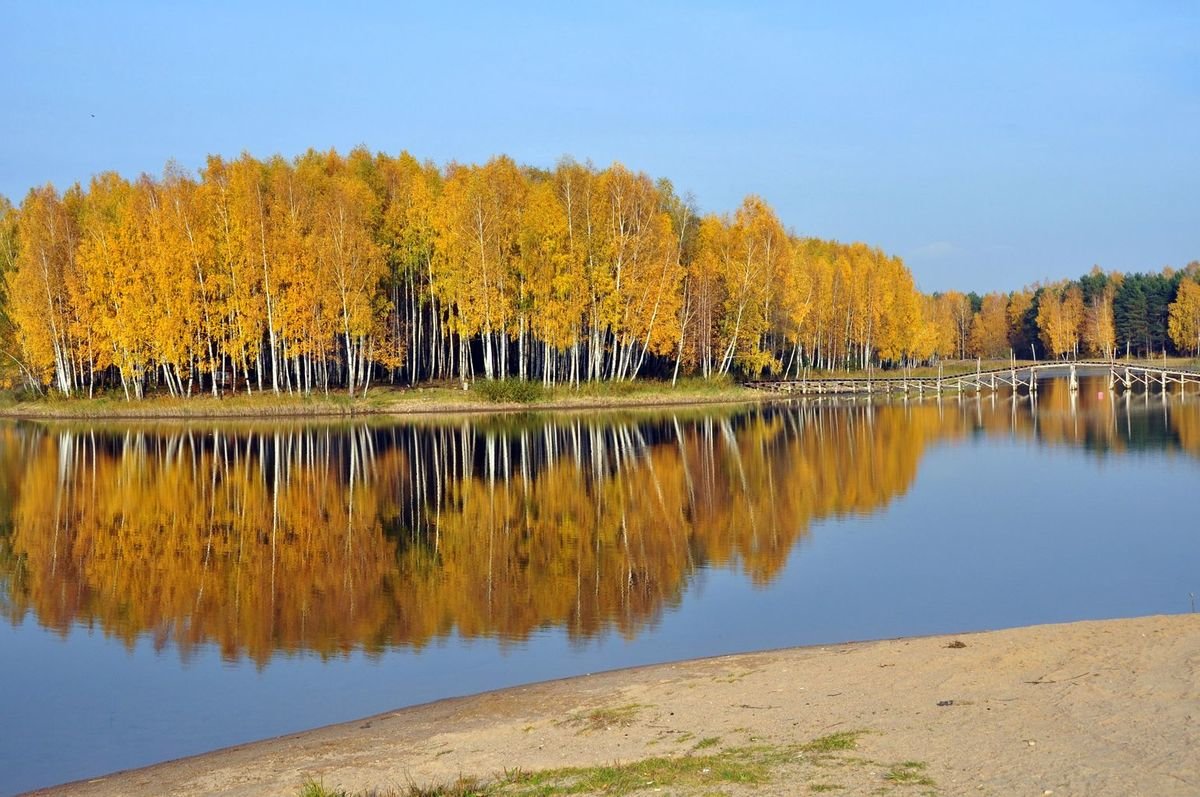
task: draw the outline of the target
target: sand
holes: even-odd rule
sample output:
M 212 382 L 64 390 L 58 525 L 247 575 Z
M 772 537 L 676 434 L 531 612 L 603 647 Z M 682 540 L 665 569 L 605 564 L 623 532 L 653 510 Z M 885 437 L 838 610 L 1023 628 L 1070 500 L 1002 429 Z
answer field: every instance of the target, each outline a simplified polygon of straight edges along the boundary
M 309 778 L 331 788 L 396 790 L 449 781 L 464 773 L 486 779 L 518 767 L 529 770 L 633 761 L 650 757 L 710 754 L 750 745 L 781 749 L 839 732 L 863 731 L 853 751 L 824 755 L 799 751 L 772 769 L 772 781 L 750 788 L 719 783 L 684 788 L 648 784 L 645 794 L 808 794 L 827 789 L 836 794 L 1116 795 L 1200 795 L 1200 614 L 1041 626 L 964 635 L 893 640 L 747 654 L 605 673 L 449 700 L 52 789 L 65 795 L 296 795 Z M 899 762 L 912 762 L 913 784 L 887 778 Z

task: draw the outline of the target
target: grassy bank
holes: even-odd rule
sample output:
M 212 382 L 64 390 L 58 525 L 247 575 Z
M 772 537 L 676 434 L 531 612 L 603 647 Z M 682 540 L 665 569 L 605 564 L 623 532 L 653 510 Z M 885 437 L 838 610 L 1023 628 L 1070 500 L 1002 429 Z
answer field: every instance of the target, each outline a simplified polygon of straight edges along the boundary
M 352 398 L 340 392 L 304 396 L 261 392 L 224 396 L 198 395 L 187 398 L 154 395 L 140 401 L 126 401 L 121 394 L 108 394 L 91 398 L 65 398 L 58 396 L 29 397 L 8 392 L 0 394 L 0 416 L 23 418 L 118 418 L 139 419 L 184 418 L 348 417 L 380 415 L 411 415 L 625 407 L 750 402 L 763 400 L 763 393 L 725 381 L 690 379 L 675 383 L 652 381 L 584 384 L 578 388 L 558 386 L 547 389 L 536 383 L 507 380 L 503 382 L 476 382 L 467 390 L 444 383 L 414 388 L 372 387 L 367 396 Z
M 465 413 L 485 413 L 538 410 L 624 408 L 759 402 L 769 397 L 728 380 L 688 378 L 675 383 L 653 380 L 614 383 L 606 382 L 545 388 L 539 383 L 516 380 L 494 381 L 478 380 L 465 391 L 455 383 L 437 383 L 408 388 L 383 385 L 370 388 L 367 396 L 352 398 L 339 391 L 309 395 L 261 393 L 228 395 L 216 398 L 206 394 L 184 398 L 157 394 L 140 401 L 128 401 L 117 391 L 90 398 L 66 398 L 53 394 L 35 396 L 7 391 L 0 392 L 0 417 L 87 419 L 252 418 L 394 416 Z M 1009 360 L 964 360 L 905 370 L 805 370 L 802 378 L 882 378 L 952 376 L 1009 367 Z M 1193 358 L 1172 358 L 1164 363 L 1171 368 L 1200 369 L 1200 360 Z M 1117 360 L 1117 364 L 1163 366 L 1164 360 Z M 1016 361 L 1017 368 L 1031 365 L 1033 361 Z
M 640 793 L 663 792 L 690 794 L 726 794 L 726 788 L 755 792 L 772 785 L 796 792 L 822 793 L 844 791 L 847 787 L 839 782 L 848 770 L 866 771 L 872 794 L 936 794 L 936 783 L 924 773 L 927 765 L 920 761 L 882 762 L 852 754 L 865 731 L 848 731 L 825 736 L 803 744 L 753 744 L 706 751 L 724 746 L 719 736 L 703 739 L 681 755 L 660 756 L 625 762 L 617 761 L 601 765 L 529 771 L 514 766 L 487 780 L 465 775 L 445 784 L 409 784 L 406 788 L 390 791 L 353 792 L 311 781 L 299 792 L 299 797 L 556 797 L 560 795 L 601 794 L 617 797 Z M 925 787 L 916 792 L 901 788 L 907 786 Z

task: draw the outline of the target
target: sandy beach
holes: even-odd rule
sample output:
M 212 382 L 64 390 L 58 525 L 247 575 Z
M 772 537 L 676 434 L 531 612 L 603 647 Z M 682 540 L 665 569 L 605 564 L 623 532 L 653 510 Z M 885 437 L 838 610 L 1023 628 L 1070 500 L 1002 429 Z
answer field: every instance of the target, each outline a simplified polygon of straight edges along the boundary
M 645 793 L 1092 795 L 1200 795 L 1200 614 L 1041 626 L 963 635 L 880 641 L 755 653 L 605 673 L 443 701 L 44 791 L 68 795 L 297 795 L 310 780 L 333 790 L 397 792 L 471 776 L 485 782 L 508 781 L 515 794 L 523 773 L 657 760 L 712 762 L 676 778 L 645 782 Z M 721 767 L 738 762 L 759 764 L 759 781 L 740 783 Z M 579 780 L 579 771 L 556 776 Z

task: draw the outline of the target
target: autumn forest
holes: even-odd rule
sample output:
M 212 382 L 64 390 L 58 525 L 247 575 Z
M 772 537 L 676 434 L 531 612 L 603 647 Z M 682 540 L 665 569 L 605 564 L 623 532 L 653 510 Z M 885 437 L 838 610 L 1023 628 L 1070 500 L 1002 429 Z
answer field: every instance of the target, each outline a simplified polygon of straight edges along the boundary
M 482 165 L 431 163 L 357 149 L 346 154 L 310 151 L 292 160 L 210 157 L 198 175 L 169 164 L 161 178 L 100 174 L 84 187 L 31 189 L 18 208 L 0 196 L 0 268 L 3 272 L 1 347 L 8 386 L 75 396 L 113 390 L 131 400 L 154 392 L 180 396 L 244 392 L 365 394 L 371 385 L 514 378 L 559 384 L 656 378 L 794 375 L 805 369 L 851 370 L 976 357 L 1151 356 L 1200 350 L 1200 262 L 1177 271 L 1127 275 L 1094 270 L 1079 279 L 983 296 L 953 292 L 923 295 L 901 259 L 871 246 L 796 236 L 761 197 L 749 196 L 729 215 L 704 214 L 669 183 L 615 164 L 603 169 L 565 159 L 547 171 L 498 157 Z

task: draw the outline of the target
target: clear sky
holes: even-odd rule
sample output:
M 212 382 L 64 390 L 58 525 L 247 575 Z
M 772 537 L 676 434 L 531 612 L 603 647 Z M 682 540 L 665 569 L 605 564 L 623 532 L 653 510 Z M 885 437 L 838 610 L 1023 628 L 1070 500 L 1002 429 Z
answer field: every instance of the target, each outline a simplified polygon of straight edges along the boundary
M 1200 2 L 657 3 L 452 3 L 26 2 L 6 4 L 0 51 L 0 191 L 17 203 L 31 186 L 49 181 L 63 187 L 104 170 L 159 173 L 168 158 L 198 168 L 207 153 L 297 154 L 308 148 L 402 150 L 436 161 L 482 161 L 500 152 L 532 165 L 551 166 L 562 154 L 604 165 L 617 160 L 692 192 L 703 210 L 731 211 L 747 192 L 763 195 L 795 233 L 872 243 L 906 258 L 922 290 L 1009 290 L 1038 279 L 1077 276 L 1091 268 L 1150 271 L 1200 258 Z

